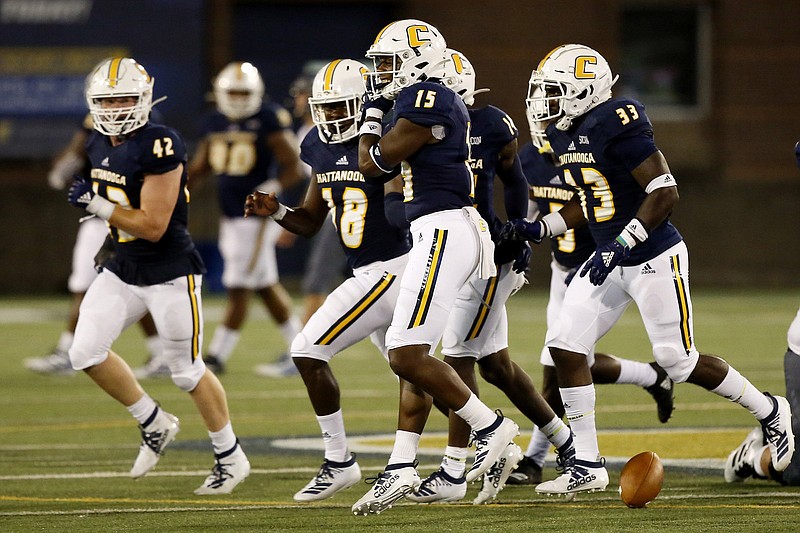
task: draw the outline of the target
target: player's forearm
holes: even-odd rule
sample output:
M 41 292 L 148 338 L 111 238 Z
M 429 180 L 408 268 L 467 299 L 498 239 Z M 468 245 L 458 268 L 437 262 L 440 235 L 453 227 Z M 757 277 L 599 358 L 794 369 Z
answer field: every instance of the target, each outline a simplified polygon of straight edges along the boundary
M 120 230 L 135 237 L 144 239 L 153 242 L 159 241 L 166 231 L 169 224 L 169 216 L 166 217 L 147 212 L 140 209 L 126 209 L 119 206 L 116 206 L 108 222 Z
M 309 211 L 302 207 L 287 211 L 281 220 L 275 220 L 279 225 L 288 231 L 295 234 L 306 237 L 312 237 L 318 232 L 325 219 L 313 216 Z

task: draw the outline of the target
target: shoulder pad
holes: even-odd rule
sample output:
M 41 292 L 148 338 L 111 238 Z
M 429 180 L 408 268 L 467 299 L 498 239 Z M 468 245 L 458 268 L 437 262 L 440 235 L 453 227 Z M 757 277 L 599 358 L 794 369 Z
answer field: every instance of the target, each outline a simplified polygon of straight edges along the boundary
M 606 141 L 622 135 L 629 135 L 643 130 L 652 129 L 652 125 L 646 114 L 644 105 L 635 100 L 622 98 L 609 100 L 597 108 L 596 112 L 589 115 L 596 123 L 595 127 L 602 131 Z

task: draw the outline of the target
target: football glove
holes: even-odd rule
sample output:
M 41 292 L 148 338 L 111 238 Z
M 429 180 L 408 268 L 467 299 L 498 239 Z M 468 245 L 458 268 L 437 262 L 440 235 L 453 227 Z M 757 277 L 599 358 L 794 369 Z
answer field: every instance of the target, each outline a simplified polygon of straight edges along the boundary
M 598 247 L 591 257 L 586 261 L 579 275 L 583 278 L 588 272 L 590 282 L 597 287 L 602 284 L 610 273 L 626 258 L 630 255 L 630 248 L 622 244 L 619 240 L 616 239 L 602 246 Z
M 525 219 L 514 219 L 506 222 L 501 230 L 500 238 L 506 240 L 525 240 L 532 241 L 537 244 L 543 241 L 545 229 L 543 225 L 540 221 L 531 222 Z
M 527 242 L 523 241 L 519 243 L 519 249 L 515 260 L 512 265 L 512 270 L 517 273 L 524 273 L 528 269 L 532 254 L 531 246 Z
M 92 188 L 92 184 L 82 176 L 75 176 L 73 183 L 70 186 L 67 197 L 70 204 L 76 207 L 82 208 L 104 220 L 109 220 L 115 208 L 115 204 L 100 196 L 95 193 Z

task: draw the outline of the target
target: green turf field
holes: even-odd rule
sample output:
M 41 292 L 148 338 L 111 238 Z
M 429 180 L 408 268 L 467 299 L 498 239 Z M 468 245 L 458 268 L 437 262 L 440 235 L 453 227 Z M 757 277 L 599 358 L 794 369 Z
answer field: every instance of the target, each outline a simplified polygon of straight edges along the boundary
M 676 410 L 669 424 L 659 425 L 651 397 L 634 386 L 598 386 L 597 418 L 601 450 L 608 460 L 611 479 L 608 492 L 580 496 L 572 503 L 537 496 L 530 487 L 507 487 L 491 505 L 477 507 L 470 504 L 480 487 L 471 486 L 464 503 L 437 505 L 400 504 L 378 516 L 354 517 L 349 508 L 368 488 L 360 484 L 320 504 L 295 504 L 291 496 L 313 476 L 322 460 L 318 427 L 300 378 L 268 379 L 253 375 L 252 366 L 275 359 L 285 344 L 262 310 L 255 308 L 222 381 L 227 390 L 234 426 L 252 462 L 253 474 L 231 495 L 219 498 L 193 495 L 214 462 L 205 430 L 188 397 L 165 379 L 142 382 L 148 392 L 181 419 L 181 433 L 153 473 L 135 482 L 127 476 L 140 438 L 135 423 L 124 409 L 102 393 L 86 376 L 60 377 L 34 375 L 22 367 L 24 357 L 43 355 L 54 345 L 63 325 L 68 303 L 66 297 L 44 299 L 0 298 L 0 353 L 5 369 L 0 378 L 0 532 L 47 531 L 69 532 L 274 531 L 612 531 L 800 531 L 800 489 L 762 482 L 726 485 L 722 477 L 721 462 L 755 424 L 746 410 L 686 383 L 676 388 Z M 701 351 L 721 354 L 762 390 L 784 394 L 783 363 L 786 331 L 800 304 L 800 289 L 778 292 L 694 290 L 695 339 Z M 386 363 L 369 343 L 362 342 L 332 362 L 343 392 L 343 407 L 349 436 L 366 478 L 382 469 L 388 456 L 396 420 L 397 383 Z M 544 334 L 545 294 L 527 287 L 509 303 L 512 356 L 541 383 L 538 358 Z M 643 450 L 655 450 L 665 462 L 665 485 L 659 497 L 646 509 L 626 509 L 616 491 L 620 466 L 627 458 Z M 650 360 L 649 345 L 637 313 L 632 307 L 599 347 L 601 351 L 644 361 Z M 446 419 L 433 412 L 422 446 L 420 473 L 424 477 L 437 467 L 445 441 Z M 114 348 L 136 367 L 146 356 L 141 334 L 135 327 L 124 333 Z M 529 434 L 528 425 L 506 399 L 486 384 L 481 393 L 485 401 L 520 422 L 524 429 L 516 441 L 525 448 Z M 206 296 L 206 342 L 222 314 L 223 299 Z M 555 475 L 551 460 L 545 476 Z

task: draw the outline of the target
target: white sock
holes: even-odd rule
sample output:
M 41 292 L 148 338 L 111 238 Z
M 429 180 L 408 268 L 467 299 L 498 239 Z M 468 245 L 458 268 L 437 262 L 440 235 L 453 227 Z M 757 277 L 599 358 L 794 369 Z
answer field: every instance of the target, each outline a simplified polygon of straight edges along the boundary
M 133 417 L 142 425 L 147 421 L 158 407 L 154 400 L 145 393 L 140 399 L 131 405 L 126 407 Z
M 401 430 L 397 430 L 393 449 L 387 465 L 403 463 L 412 463 L 415 461 L 421 435 L 411 432 Z
M 559 417 L 554 416 L 552 420 L 540 429 L 548 441 L 550 443 L 556 448 L 558 448 L 568 441 L 570 434 L 570 429 Z
M 325 451 L 324 457 L 328 460 L 336 462 L 343 462 L 349 459 L 347 441 L 343 418 L 343 414 L 341 408 L 339 410 L 331 414 L 316 417 L 322 433 Z
M 161 339 L 159 335 L 153 335 L 146 338 L 145 342 L 150 355 L 155 359 L 158 360 L 162 359 L 163 355 L 163 345 Z
M 547 437 L 539 428 L 534 426 L 532 434 L 525 456 L 530 458 L 534 463 L 540 467 L 544 465 L 546 456 L 550 448 L 551 444 Z
M 480 430 L 489 426 L 497 420 L 497 415 L 487 406 L 473 393 L 472 393 L 464 406 L 454 412 L 471 426 L 473 430 Z
M 302 323 L 297 316 L 292 315 L 290 318 L 283 323 L 278 325 L 281 334 L 289 347 L 292 343 L 297 334 L 302 330 Z
M 73 332 L 69 331 L 65 331 L 61 333 L 56 349 L 58 351 L 64 352 L 68 352 L 73 342 L 74 338 Z
M 561 399 L 564 403 L 566 415 L 573 433 L 577 459 L 589 461 L 598 461 L 600 457 L 597 440 L 595 420 L 595 410 L 596 397 L 594 384 L 584 386 L 565 388 L 560 388 Z
M 755 387 L 733 367 L 729 366 L 728 372 L 720 385 L 711 391 L 716 394 L 741 405 L 749 411 L 760 421 L 767 417 L 772 411 L 774 406 L 771 400 Z
M 620 384 L 634 384 L 643 387 L 654 385 L 657 379 L 657 374 L 655 369 L 650 364 L 614 357 L 620 363 L 620 374 L 615 383 Z
M 236 439 L 230 420 L 223 428 L 216 432 L 208 431 L 208 434 L 211 440 L 215 455 L 231 450 L 236 444 Z
M 213 336 L 206 353 L 209 355 L 213 355 L 223 362 L 227 361 L 238 343 L 240 336 L 240 331 L 231 329 L 221 324 L 215 329 Z
M 460 447 L 447 446 L 441 464 L 442 469 L 449 475 L 454 478 L 459 479 L 464 476 L 466 469 L 466 460 L 468 453 L 468 448 Z

